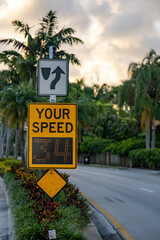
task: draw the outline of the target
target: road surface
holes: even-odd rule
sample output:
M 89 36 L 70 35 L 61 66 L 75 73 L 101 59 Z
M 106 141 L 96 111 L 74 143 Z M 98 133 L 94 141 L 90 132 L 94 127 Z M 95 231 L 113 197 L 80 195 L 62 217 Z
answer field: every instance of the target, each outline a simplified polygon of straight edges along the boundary
M 79 187 L 81 191 L 87 195 L 119 221 L 119 222 L 128 232 L 135 240 L 160 240 L 160 172 L 151 170 L 129 169 L 126 170 L 122 169 L 105 168 L 86 166 L 78 166 L 78 168 L 74 170 L 62 170 L 70 175 L 70 181 L 75 184 Z

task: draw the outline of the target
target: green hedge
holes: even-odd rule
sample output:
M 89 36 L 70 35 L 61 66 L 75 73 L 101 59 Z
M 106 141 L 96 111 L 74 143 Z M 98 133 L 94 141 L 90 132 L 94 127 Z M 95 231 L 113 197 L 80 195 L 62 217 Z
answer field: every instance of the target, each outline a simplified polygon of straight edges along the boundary
M 106 139 L 99 137 L 95 137 L 85 136 L 82 138 L 82 142 L 80 146 L 79 145 L 79 149 L 80 153 L 87 153 L 94 154 L 103 152 L 103 150 L 105 147 L 113 142 L 114 141 Z
M 5 173 L 9 170 L 10 170 L 10 167 L 16 165 L 18 163 L 22 163 L 22 161 L 20 160 L 15 160 L 12 158 L 7 158 L 5 161 L 5 158 L 0 158 L 0 176 L 3 177 Z
M 84 136 L 82 139 L 82 142 L 79 148 L 80 153 L 90 153 L 90 154 L 110 152 L 113 154 L 125 155 L 127 156 L 131 150 L 145 148 L 145 140 L 141 140 L 136 138 L 136 137 L 131 138 L 117 142 L 116 142 L 113 140 L 106 139 L 99 137 Z
M 129 157 L 132 161 L 133 167 L 143 167 L 156 168 L 156 169 L 160 168 L 160 150 L 159 148 L 155 148 L 153 149 L 141 149 L 133 150 L 129 153 Z
M 18 163 L 22 163 L 22 161 L 21 160 L 17 160 L 9 159 L 11 160 L 6 160 L 5 162 L 5 166 L 12 166 L 17 164 Z
M 131 150 L 136 149 L 140 149 L 145 147 L 145 140 L 140 140 L 134 137 L 135 138 L 131 138 L 124 140 L 123 140 L 119 142 L 113 143 L 108 146 L 104 149 L 104 152 L 111 152 L 113 154 L 128 155 Z

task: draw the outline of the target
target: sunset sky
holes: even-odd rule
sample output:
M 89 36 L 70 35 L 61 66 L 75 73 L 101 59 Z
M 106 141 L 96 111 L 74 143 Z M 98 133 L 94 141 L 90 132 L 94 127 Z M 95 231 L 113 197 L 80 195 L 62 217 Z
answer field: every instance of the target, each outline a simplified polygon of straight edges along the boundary
M 65 46 L 62 48 L 67 50 L 71 53 L 75 53 L 81 62 L 81 67 L 70 66 L 70 80 L 73 81 L 78 78 L 85 77 L 86 85 L 91 85 L 97 83 L 101 84 L 106 83 L 109 85 L 119 85 L 121 81 L 127 79 L 127 69 L 129 64 L 133 61 L 140 62 L 150 49 L 154 49 L 160 55 L 160 0 L 76 0 L 0 0 L 0 39 L 9 38 L 15 38 L 23 41 L 23 35 L 14 32 L 14 28 L 11 23 L 14 20 L 18 19 L 28 23 L 32 28 L 33 34 L 37 28 L 38 22 L 49 10 L 57 11 L 59 31 L 63 26 L 67 27 L 71 27 L 76 30 L 76 36 L 80 38 L 84 41 L 84 45 L 80 45 L 70 48 Z M 4 46 L 0 46 L 1 51 L 5 50 Z

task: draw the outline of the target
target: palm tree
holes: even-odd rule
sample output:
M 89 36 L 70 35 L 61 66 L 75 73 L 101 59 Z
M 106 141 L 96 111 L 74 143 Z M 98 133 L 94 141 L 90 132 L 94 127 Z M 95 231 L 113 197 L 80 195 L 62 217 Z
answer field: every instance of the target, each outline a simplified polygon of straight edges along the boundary
M 132 63 L 129 67 L 129 75 L 130 79 L 124 83 L 120 89 L 120 98 L 119 105 L 121 108 L 125 102 L 131 107 L 133 107 L 135 114 L 141 116 L 141 127 L 146 130 L 146 148 L 150 148 L 150 129 L 152 125 L 152 143 L 151 145 L 153 149 L 155 146 L 155 131 L 156 129 L 155 120 L 160 118 L 157 113 L 159 108 L 160 92 L 160 66 L 159 62 L 160 56 L 158 56 L 154 50 L 151 50 L 142 61 L 141 63 Z M 132 104 L 129 103 L 133 99 Z M 131 100 L 131 97 L 135 97 L 133 98 Z
M 8 69 L 0 72 L 0 81 L 3 81 L 2 87 L 4 86 L 4 82 L 6 86 L 12 85 L 16 85 L 26 81 L 29 79 L 30 72 L 34 72 L 35 70 L 30 63 L 30 62 L 25 59 L 24 59 L 23 55 L 15 51 L 9 50 L 11 51 L 4 51 L 1 53 L 0 54 L 0 63 L 2 63 L 8 67 Z
M 56 53 L 56 58 L 64 58 L 69 60 L 73 64 L 80 65 L 79 61 L 75 54 L 70 54 L 63 50 L 61 50 L 62 44 L 68 44 L 72 46 L 74 44 L 83 44 L 82 40 L 72 35 L 75 34 L 75 30 L 71 28 L 67 28 L 63 27 L 58 33 L 57 30 L 57 17 L 55 11 L 50 10 L 46 15 L 46 16 L 41 19 L 39 25 L 40 25 L 36 32 L 34 38 L 30 33 L 30 29 L 31 29 L 27 23 L 26 24 L 22 21 L 16 20 L 12 22 L 13 26 L 14 26 L 16 31 L 23 33 L 26 40 L 26 42 L 21 42 L 13 38 L 5 39 L 0 40 L 0 44 L 12 45 L 16 49 L 23 50 L 25 54 L 24 59 L 29 63 L 30 80 L 31 84 L 35 85 L 35 71 L 38 58 L 48 58 L 49 46 L 55 45 L 57 50 Z M 21 66 L 23 65 L 24 61 L 21 61 Z M 26 63 L 25 66 L 26 68 Z
M 12 86 L 8 88 L 6 88 L 2 94 L 2 97 L 0 101 L 0 107 L 2 116 L 6 119 L 6 121 L 10 127 L 16 126 L 17 131 L 16 132 L 16 140 L 15 138 L 16 146 L 16 157 L 15 157 L 17 160 L 18 152 L 18 133 L 20 128 L 21 130 L 21 152 L 22 162 L 25 169 L 26 169 L 25 161 L 24 156 L 24 126 L 26 121 L 27 115 L 27 109 L 28 103 L 33 102 L 39 102 L 44 100 L 45 99 L 39 97 L 36 92 L 33 88 L 27 85 L 23 85 L 19 86 Z

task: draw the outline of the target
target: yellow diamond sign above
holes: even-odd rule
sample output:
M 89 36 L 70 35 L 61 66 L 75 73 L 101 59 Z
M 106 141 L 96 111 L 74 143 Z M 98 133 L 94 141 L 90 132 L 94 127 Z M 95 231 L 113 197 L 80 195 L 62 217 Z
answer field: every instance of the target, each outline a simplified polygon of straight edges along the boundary
M 58 172 L 52 169 L 50 170 L 46 173 L 38 180 L 37 185 L 51 198 L 55 197 L 56 193 L 57 195 L 59 191 L 65 186 L 67 182 L 62 178 Z

